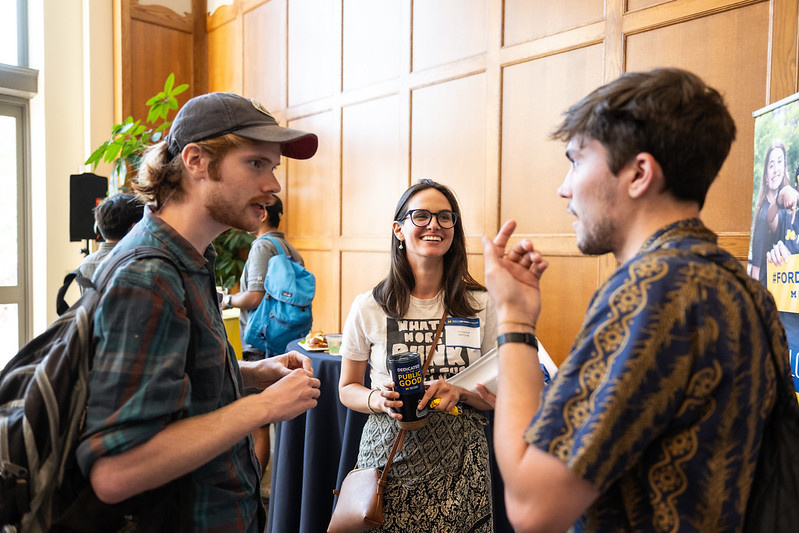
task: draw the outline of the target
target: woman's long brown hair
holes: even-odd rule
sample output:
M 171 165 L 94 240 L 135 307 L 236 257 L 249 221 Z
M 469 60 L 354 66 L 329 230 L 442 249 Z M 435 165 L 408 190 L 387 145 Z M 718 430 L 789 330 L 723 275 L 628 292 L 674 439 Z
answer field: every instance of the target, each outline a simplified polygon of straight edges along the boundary
M 442 193 L 450 203 L 452 211 L 458 214 L 458 221 L 455 225 L 452 244 L 444 256 L 444 270 L 442 283 L 444 295 L 444 306 L 450 316 L 469 317 L 480 311 L 469 290 L 487 290 L 469 274 L 466 249 L 465 236 L 461 220 L 461 213 L 456 197 L 448 187 L 429 179 L 422 179 L 404 192 L 397 205 L 393 220 L 401 223 L 407 212 L 407 204 L 413 196 L 426 189 L 434 189 Z M 391 267 L 388 276 L 375 286 L 372 292 L 375 299 L 387 315 L 394 319 L 399 319 L 407 313 L 410 301 L 410 294 L 415 286 L 415 278 L 404 249 L 398 248 L 401 242 L 392 232 L 391 255 Z

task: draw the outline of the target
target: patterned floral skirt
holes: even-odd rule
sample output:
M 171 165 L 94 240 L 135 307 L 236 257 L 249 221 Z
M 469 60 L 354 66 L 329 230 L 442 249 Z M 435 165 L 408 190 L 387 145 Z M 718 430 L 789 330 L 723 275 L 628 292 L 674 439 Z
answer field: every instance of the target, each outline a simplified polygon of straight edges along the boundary
M 484 431 L 487 422 L 484 416 L 470 407 L 464 407 L 461 415 L 456 416 L 439 412 L 429 412 L 427 425 L 417 430 L 408 432 L 403 448 L 396 456 L 390 470 L 385 491 L 384 520 L 382 527 L 372 531 L 389 532 L 418 532 L 435 533 L 493 532 L 491 483 L 487 442 Z M 397 423 L 386 414 L 370 415 L 363 431 L 358 460 L 358 467 L 383 467 L 386 463 L 399 429 Z

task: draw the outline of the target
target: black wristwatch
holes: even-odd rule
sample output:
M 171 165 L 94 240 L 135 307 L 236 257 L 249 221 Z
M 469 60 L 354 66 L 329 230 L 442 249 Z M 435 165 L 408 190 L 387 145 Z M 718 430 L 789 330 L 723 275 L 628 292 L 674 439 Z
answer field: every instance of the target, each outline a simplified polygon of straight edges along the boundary
M 538 341 L 534 334 L 525 332 L 526 333 L 517 332 L 503 333 L 497 337 L 497 347 L 499 347 L 506 343 L 523 343 L 538 349 Z

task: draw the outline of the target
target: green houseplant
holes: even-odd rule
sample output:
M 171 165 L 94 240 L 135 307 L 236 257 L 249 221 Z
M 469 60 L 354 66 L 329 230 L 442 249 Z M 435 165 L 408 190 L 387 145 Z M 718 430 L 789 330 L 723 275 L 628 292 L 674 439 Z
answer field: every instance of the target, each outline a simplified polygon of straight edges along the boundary
M 94 171 L 101 161 L 112 164 L 112 168 L 109 182 L 113 191 L 126 191 L 129 172 L 135 174 L 138 170 L 144 151 L 152 144 L 159 142 L 166 133 L 171 123 L 168 119 L 170 112 L 175 111 L 179 108 L 177 97 L 189 88 L 188 84 L 175 85 L 174 73 L 171 73 L 167 78 L 162 91 L 147 100 L 149 109 L 145 123 L 130 116 L 121 123 L 113 126 L 110 138 L 99 146 L 84 163 L 92 166 Z M 229 290 L 235 285 L 242 273 L 249 249 L 254 237 L 241 230 L 230 229 L 213 241 L 218 255 L 215 268 L 216 283 Z
M 160 141 L 165 132 L 172 122 L 167 120 L 170 111 L 178 110 L 178 102 L 176 96 L 186 91 L 190 85 L 184 84 L 174 87 L 174 73 L 171 73 L 166 80 L 163 91 L 150 98 L 147 102 L 149 109 L 145 124 L 140 119 L 135 121 L 131 115 L 120 124 L 113 125 L 111 138 L 100 145 L 89 157 L 84 164 L 92 164 L 95 170 L 100 161 L 112 164 L 110 181 L 117 190 L 124 190 L 128 169 L 137 170 L 141 161 L 142 155 L 146 148 L 151 144 Z
M 250 247 L 255 237 L 240 229 L 232 228 L 223 233 L 213 241 L 217 254 L 215 265 L 216 283 L 228 290 L 232 289 L 239 280 L 243 271 Z

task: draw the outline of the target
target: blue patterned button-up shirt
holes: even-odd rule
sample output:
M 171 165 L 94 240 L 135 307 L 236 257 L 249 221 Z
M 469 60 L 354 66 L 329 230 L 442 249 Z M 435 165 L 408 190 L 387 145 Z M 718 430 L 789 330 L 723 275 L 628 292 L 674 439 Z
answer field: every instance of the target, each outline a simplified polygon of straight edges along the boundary
M 740 530 L 756 466 L 764 423 L 775 400 L 776 373 L 771 353 L 777 354 L 779 378 L 789 380 L 787 344 L 773 299 L 762 285 L 748 277 L 735 259 L 716 245 L 716 236 L 696 219 L 675 223 L 654 234 L 635 257 L 620 267 L 595 295 L 570 354 L 544 392 L 542 405 L 525 435 L 527 442 L 561 459 L 577 475 L 593 484 L 601 494 L 577 525 L 576 531 L 696 532 Z

